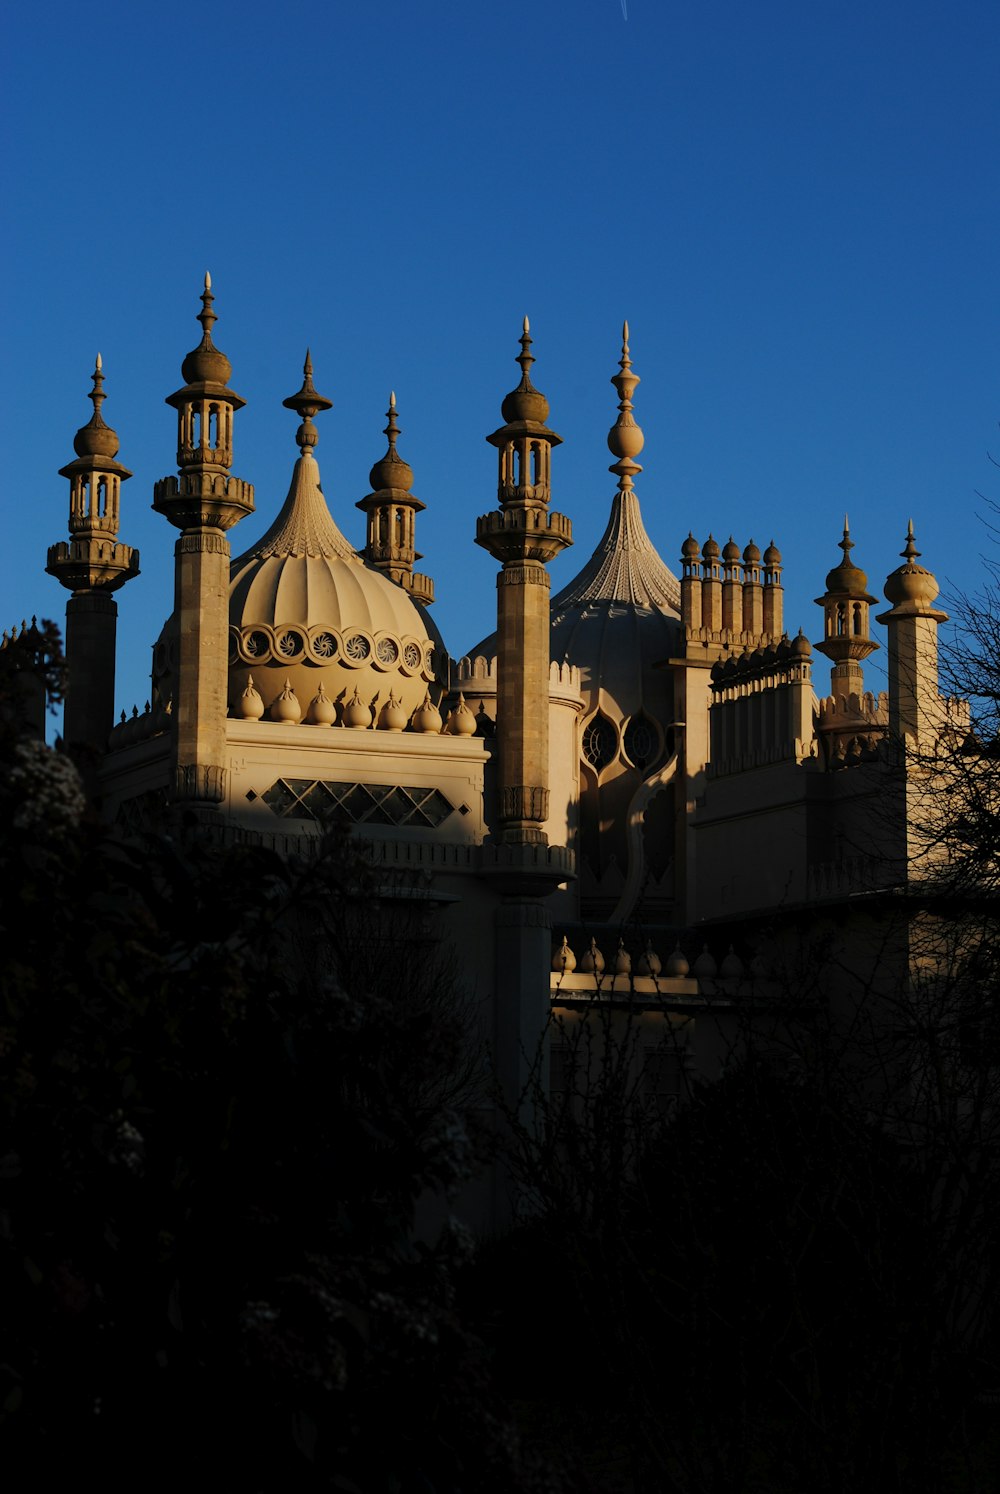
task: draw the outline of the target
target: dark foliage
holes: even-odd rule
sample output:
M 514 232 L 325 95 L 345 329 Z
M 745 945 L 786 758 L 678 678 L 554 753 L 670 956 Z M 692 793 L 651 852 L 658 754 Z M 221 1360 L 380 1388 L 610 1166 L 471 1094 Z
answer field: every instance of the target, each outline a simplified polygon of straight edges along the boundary
M 454 1276 L 470 1247 L 457 1224 L 427 1243 L 414 1236 L 414 1204 L 426 1188 L 444 1193 L 467 1173 L 472 1155 L 462 1116 L 467 1031 L 441 961 L 394 908 L 383 919 L 366 868 L 336 835 L 308 863 L 283 860 L 257 847 L 219 847 L 163 836 L 126 844 L 87 819 L 71 767 L 59 756 L 9 735 L 3 745 L 0 934 L 5 954 L 0 995 L 0 1401 L 5 1473 L 12 1485 L 98 1471 L 103 1487 L 175 1488 L 187 1478 L 248 1490 L 336 1489 L 367 1494 L 540 1488 L 522 1466 L 511 1424 L 490 1390 L 484 1352 L 455 1311 Z

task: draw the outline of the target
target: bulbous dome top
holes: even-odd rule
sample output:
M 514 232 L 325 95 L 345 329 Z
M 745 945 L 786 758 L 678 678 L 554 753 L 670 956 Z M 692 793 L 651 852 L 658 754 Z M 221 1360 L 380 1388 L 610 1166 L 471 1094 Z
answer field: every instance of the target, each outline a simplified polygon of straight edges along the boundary
M 212 308 L 214 298 L 211 292 L 211 275 L 206 272 L 202 296 L 203 308 L 197 318 L 203 325 L 203 337 L 198 347 L 188 353 L 182 363 L 181 374 L 187 385 L 204 382 L 226 385 L 232 373 L 232 366 L 227 356 L 214 346 L 210 330 L 217 318 Z
M 690 531 L 689 534 L 682 544 L 681 549 L 682 559 L 694 559 L 700 556 L 701 552 L 698 542 Z
M 849 553 L 855 546 L 850 536 L 846 515 L 842 539 L 838 545 L 844 552 L 842 561 L 826 575 L 826 592 L 835 596 L 867 598 L 868 579 L 866 573 L 854 564 Z
M 370 469 L 369 478 L 373 493 L 388 489 L 393 489 L 409 492 L 415 478 L 411 467 L 399 454 L 397 448 L 397 440 L 399 432 L 395 392 L 390 394 L 390 403 L 387 426 L 384 432 L 388 438 L 388 448 L 384 456 Z
M 886 597 L 895 607 L 904 606 L 911 610 L 930 609 L 938 596 L 939 588 L 935 576 L 925 568 L 915 562 L 920 553 L 916 548 L 912 520 L 908 524 L 906 546 L 901 553 L 905 563 L 887 576 L 883 590 Z
M 770 567 L 782 564 L 782 558 L 780 550 L 776 547 L 772 541 L 765 550 L 762 558 L 765 565 Z
M 706 559 L 714 560 L 719 558 L 720 552 L 720 548 L 714 537 L 710 534 L 703 547 L 703 554 Z
M 748 565 L 754 565 L 759 564 L 761 557 L 761 553 L 759 548 L 751 537 L 743 552 L 743 560 Z
M 110 459 L 118 455 L 119 441 L 116 431 L 104 422 L 101 412 L 101 407 L 106 397 L 103 391 L 103 378 L 101 354 L 97 353 L 92 390 L 88 397 L 92 400 L 94 407 L 93 414 L 89 422 L 78 430 L 73 441 L 74 449 L 79 457 L 103 456 Z
M 722 557 L 724 561 L 730 562 L 739 561 L 741 558 L 741 553 L 738 545 L 731 535 L 722 550 Z
M 520 340 L 522 350 L 516 359 L 522 369 L 522 378 L 518 386 L 504 397 L 501 407 L 501 414 L 506 424 L 528 421 L 544 425 L 549 415 L 549 404 L 547 398 L 532 385 L 529 374 L 531 364 L 535 361 L 529 350 L 532 342 L 529 333 L 529 319 L 525 316 Z

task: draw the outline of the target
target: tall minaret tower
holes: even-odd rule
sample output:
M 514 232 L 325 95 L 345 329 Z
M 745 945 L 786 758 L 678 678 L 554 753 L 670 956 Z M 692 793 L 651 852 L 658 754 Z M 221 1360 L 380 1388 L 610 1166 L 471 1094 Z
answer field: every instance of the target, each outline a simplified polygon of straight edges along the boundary
M 522 370 L 521 382 L 501 403 L 505 425 L 486 438 L 498 451 L 498 509 L 477 519 L 476 542 L 503 564 L 497 579 L 498 694 L 497 723 L 500 839 L 507 844 L 546 844 L 547 838 L 542 826 L 548 817 L 550 579 L 545 565 L 573 541 L 570 519 L 549 510 L 551 451 L 562 439 L 546 426 L 549 402 L 532 384 L 528 373 L 533 362 L 529 324 L 525 316 L 518 361 Z
M 232 371 L 229 359 L 213 345 L 211 330 L 215 320 L 210 276 L 206 273 L 201 312 L 202 340 L 181 364 L 185 386 L 166 399 L 178 411 L 178 474 L 155 484 L 153 507 L 182 531 L 175 546 L 175 596 L 174 619 L 178 637 L 177 683 L 173 709 L 175 799 L 206 807 L 219 803 L 225 795 L 225 723 L 227 711 L 230 547 L 225 532 L 254 508 L 253 486 L 231 475 L 233 416 L 246 402 L 227 386 Z
M 414 479 L 413 470 L 396 450 L 399 431 L 395 395 L 393 391 L 387 413 L 388 423 L 384 432 L 388 439 L 387 453 L 371 468 L 369 476 L 373 491 L 355 505 L 367 514 L 367 540 L 363 555 L 373 567 L 382 571 L 409 593 L 414 601 L 428 607 L 435 600 L 432 578 L 414 571 L 414 562 L 423 557 L 415 548 L 415 515 L 427 506 L 410 491 Z
M 49 548 L 46 570 L 71 592 L 66 611 L 66 649 L 68 677 L 63 737 L 70 748 L 84 748 L 88 754 L 103 754 L 114 720 L 114 703 L 117 603 L 111 594 L 139 572 L 139 551 L 118 542 L 121 483 L 133 474 L 115 459 L 120 448 L 116 432 L 103 420 L 101 408 L 104 401 L 102 361 L 98 352 L 90 396 L 94 409 L 91 419 L 73 438 L 77 458 L 59 471 L 70 483 L 69 539 Z

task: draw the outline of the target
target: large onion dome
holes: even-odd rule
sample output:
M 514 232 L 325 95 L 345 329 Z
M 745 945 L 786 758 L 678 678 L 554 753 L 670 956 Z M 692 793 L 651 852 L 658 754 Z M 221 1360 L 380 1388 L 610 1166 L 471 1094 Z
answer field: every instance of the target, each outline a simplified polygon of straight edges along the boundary
M 304 416 L 297 437 L 300 449 L 286 500 L 273 525 L 257 543 L 232 562 L 230 594 L 230 705 L 237 710 L 250 674 L 267 710 L 289 682 L 304 711 L 322 683 L 325 696 L 342 707 L 356 695 L 377 714 L 392 692 L 409 715 L 421 704 L 432 679 L 434 646 L 422 613 L 402 588 L 366 563 L 340 532 L 326 503 L 313 450 L 318 436 L 311 416 L 330 405 L 312 386 L 312 365 L 307 355 L 303 388 L 284 403 Z

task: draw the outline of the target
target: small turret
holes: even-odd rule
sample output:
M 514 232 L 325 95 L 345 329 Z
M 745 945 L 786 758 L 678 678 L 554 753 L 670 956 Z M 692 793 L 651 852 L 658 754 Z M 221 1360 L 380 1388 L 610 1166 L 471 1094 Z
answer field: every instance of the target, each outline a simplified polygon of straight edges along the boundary
M 369 564 L 382 571 L 411 595 L 413 600 L 427 606 L 434 602 L 434 590 L 431 578 L 414 571 L 414 562 L 423 557 L 415 548 L 415 515 L 427 506 L 410 491 L 414 480 L 413 470 L 396 449 L 399 432 L 395 392 L 390 397 L 385 434 L 389 440 L 386 453 L 372 468 L 369 475 L 372 491 L 355 505 L 367 515 L 367 538 L 364 555 Z

